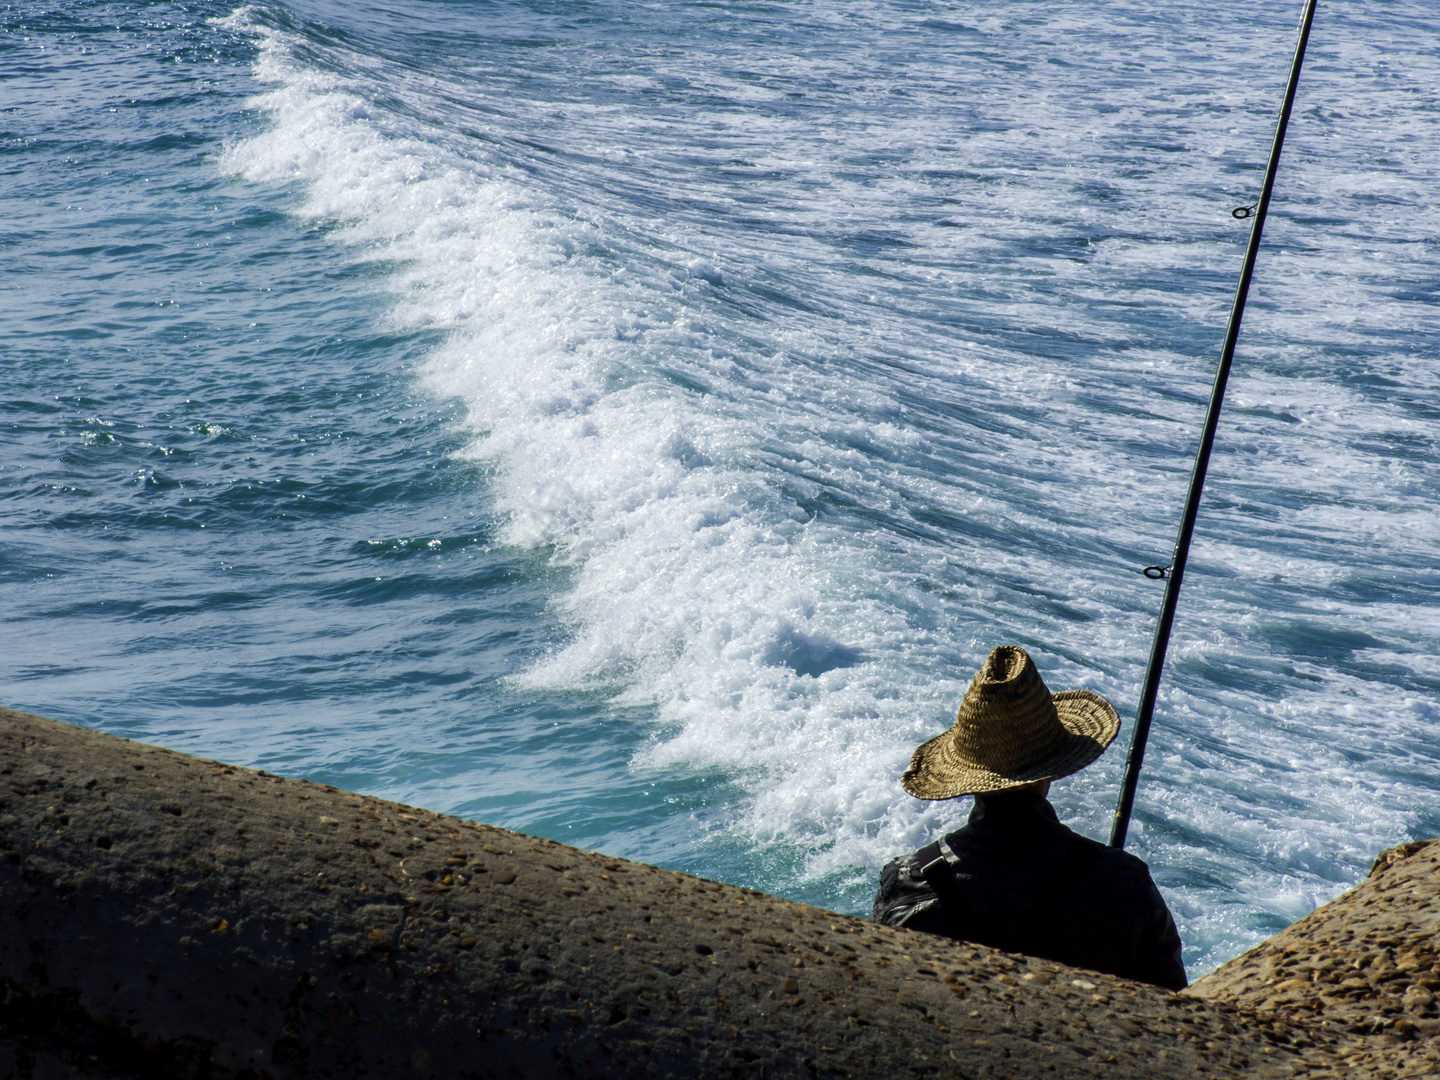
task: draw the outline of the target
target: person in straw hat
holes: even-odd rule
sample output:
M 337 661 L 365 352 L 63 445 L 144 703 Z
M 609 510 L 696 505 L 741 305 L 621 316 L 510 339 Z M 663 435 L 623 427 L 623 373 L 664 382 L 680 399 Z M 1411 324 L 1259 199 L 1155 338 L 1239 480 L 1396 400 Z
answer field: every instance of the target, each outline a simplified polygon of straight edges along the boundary
M 915 797 L 935 801 L 973 794 L 975 803 L 966 826 L 884 867 L 871 916 L 875 921 L 965 940 L 1179 990 L 1187 985 L 1177 927 L 1143 860 L 1078 835 L 1061 823 L 1046 797 L 1052 781 L 1079 771 L 1099 758 L 1119 732 L 1119 716 L 1109 701 L 1086 689 L 1051 694 L 1024 648 L 1002 645 L 991 652 L 964 696 L 954 727 L 917 748 L 901 783 Z

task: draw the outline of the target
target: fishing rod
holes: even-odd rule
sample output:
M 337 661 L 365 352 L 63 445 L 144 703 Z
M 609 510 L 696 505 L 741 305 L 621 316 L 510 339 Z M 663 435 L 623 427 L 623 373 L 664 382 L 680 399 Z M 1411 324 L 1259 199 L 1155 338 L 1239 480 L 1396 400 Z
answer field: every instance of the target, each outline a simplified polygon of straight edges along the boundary
M 1189 486 L 1185 509 L 1169 566 L 1151 566 L 1144 569 L 1146 577 L 1167 580 L 1160 616 L 1157 622 L 1109 843 L 1115 849 L 1124 847 L 1184 573 L 1244 309 L 1258 253 L 1283 144 L 1297 90 L 1301 69 L 1318 0 L 1306 0 L 1303 18 L 1259 199 L 1256 203 L 1231 210 L 1236 219 L 1253 218 L 1250 235 Z

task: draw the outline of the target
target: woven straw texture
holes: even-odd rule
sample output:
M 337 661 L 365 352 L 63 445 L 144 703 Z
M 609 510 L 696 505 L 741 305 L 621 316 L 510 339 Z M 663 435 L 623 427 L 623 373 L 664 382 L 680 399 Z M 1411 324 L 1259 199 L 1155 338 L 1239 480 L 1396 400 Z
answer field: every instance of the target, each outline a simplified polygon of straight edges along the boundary
M 1015 645 L 994 648 L 967 690 L 952 729 L 918 747 L 901 782 L 909 793 L 921 799 L 946 799 L 968 794 L 999 791 L 1074 773 L 1095 761 L 1115 738 L 1121 725 L 1116 710 L 1101 696 L 1085 689 L 1051 694 L 1025 650 Z

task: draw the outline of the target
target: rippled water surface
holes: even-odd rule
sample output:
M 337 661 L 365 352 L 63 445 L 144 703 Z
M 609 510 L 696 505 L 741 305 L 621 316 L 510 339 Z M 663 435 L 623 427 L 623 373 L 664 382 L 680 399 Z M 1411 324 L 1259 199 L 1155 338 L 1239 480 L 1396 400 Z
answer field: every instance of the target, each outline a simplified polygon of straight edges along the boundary
M 1 230 L 0 561 L 6 704 L 215 757 L 331 782 L 856 912 L 867 910 L 878 866 L 969 810 L 912 801 L 897 782 L 915 744 L 945 728 L 977 664 L 994 644 L 1023 643 L 1053 689 L 1092 687 L 1132 714 L 1161 590 L 1138 570 L 1168 555 L 1246 231 L 1228 210 L 1255 198 L 1300 6 L 1173 2 L 465 2 L 297 3 L 17 3 L 0 12 Z M 1357 881 L 1380 846 L 1440 833 L 1439 527 L 1440 45 L 1428 5 L 1400 0 L 1321 5 L 1196 539 L 1131 842 L 1172 902 L 1196 976 Z M 1124 761 L 1122 744 L 1052 796 L 1068 822 L 1103 837 Z

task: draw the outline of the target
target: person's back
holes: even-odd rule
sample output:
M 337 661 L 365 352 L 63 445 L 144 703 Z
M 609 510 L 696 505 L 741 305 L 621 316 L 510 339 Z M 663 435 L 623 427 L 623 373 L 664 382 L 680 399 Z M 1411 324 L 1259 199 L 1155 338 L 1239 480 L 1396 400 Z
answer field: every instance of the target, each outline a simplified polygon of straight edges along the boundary
M 1186 985 L 1180 941 L 1173 919 L 1141 859 L 1076 834 L 1061 823 L 1041 791 L 1028 787 L 978 798 L 966 827 L 885 867 L 871 916 L 876 921 L 1022 953 L 1178 990 Z M 934 884 L 923 870 L 938 858 L 942 861 L 929 872 Z
M 973 793 L 977 802 L 966 827 L 885 866 L 872 914 L 875 921 L 966 940 L 1176 989 L 1186 986 L 1179 936 L 1173 920 L 1143 861 L 1079 835 L 1061 824 L 1046 798 L 1051 780 L 1073 773 L 1095 761 L 1118 733 L 1120 719 L 1111 705 L 1092 691 L 1049 692 L 1024 649 L 1004 645 L 992 651 L 966 693 L 953 728 L 917 749 L 901 783 L 916 798 L 939 800 Z

